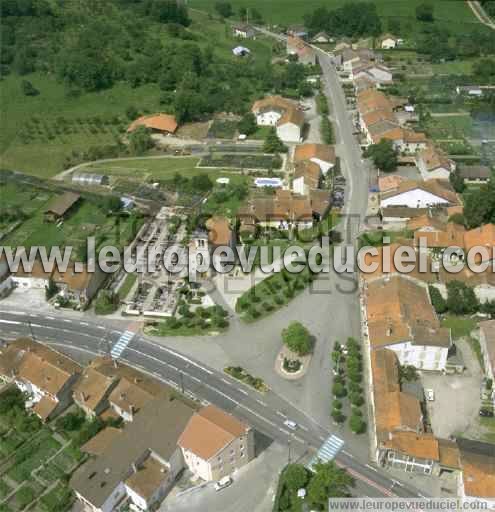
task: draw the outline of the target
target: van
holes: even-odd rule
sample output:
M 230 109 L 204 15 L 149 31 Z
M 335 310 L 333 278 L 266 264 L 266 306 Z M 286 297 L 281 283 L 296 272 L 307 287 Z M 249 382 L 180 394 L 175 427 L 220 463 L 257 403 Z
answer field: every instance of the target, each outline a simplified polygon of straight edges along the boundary
M 231 477 L 230 476 L 226 476 L 214 483 L 214 487 L 215 491 L 218 491 L 223 489 L 231 485 L 233 481 Z

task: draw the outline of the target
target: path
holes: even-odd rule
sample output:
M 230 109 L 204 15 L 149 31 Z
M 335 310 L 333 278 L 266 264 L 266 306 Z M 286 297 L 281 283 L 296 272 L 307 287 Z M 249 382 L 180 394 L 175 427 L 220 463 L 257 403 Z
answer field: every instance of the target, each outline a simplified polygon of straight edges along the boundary
M 495 30 L 495 23 L 491 19 L 486 13 L 483 8 L 478 1 L 472 1 L 468 0 L 467 2 L 472 11 L 478 20 L 483 24 L 493 30 Z

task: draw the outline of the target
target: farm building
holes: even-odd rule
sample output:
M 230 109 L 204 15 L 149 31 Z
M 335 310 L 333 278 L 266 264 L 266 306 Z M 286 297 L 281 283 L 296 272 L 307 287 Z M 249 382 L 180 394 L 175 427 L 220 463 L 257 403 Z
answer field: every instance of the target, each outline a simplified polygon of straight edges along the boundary
M 46 221 L 50 222 L 54 222 L 66 217 L 69 212 L 80 199 L 80 195 L 72 192 L 65 192 L 65 193 L 53 199 L 48 206 L 44 212 L 44 217 Z

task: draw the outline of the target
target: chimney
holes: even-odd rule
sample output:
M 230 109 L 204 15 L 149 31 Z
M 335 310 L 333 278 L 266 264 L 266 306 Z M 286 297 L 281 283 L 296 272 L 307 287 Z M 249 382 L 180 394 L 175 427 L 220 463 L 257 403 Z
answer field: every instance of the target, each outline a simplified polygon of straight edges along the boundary
M 132 468 L 132 470 L 135 474 L 137 471 L 137 467 L 135 463 L 136 462 L 132 462 L 131 466 Z
M 390 337 L 392 334 L 392 327 L 393 326 L 389 325 L 386 332 L 387 337 Z

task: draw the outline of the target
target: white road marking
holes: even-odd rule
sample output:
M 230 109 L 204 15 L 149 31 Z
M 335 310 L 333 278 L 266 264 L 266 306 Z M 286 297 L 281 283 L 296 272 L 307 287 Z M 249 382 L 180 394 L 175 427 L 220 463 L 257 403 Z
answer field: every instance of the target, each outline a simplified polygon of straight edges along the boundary
M 223 378 L 221 378 L 221 381 L 227 384 L 227 385 L 231 385 L 231 384 L 227 379 Z
M 198 378 L 194 376 L 188 374 L 188 377 L 193 380 L 199 383 L 201 383 L 201 380 Z
M 98 325 L 97 328 L 103 330 L 105 329 L 105 327 L 100 325 Z
M 370 469 L 376 472 L 378 472 L 377 469 L 372 466 L 368 464 L 365 465 L 365 466 Z
M 257 399 L 256 398 L 256 402 L 257 402 L 261 405 L 265 407 L 267 406 L 267 404 L 261 400 Z
M 274 427 L 277 425 L 273 422 L 265 418 L 258 413 L 252 410 L 248 407 L 242 404 L 239 404 L 239 407 L 244 409 L 248 411 L 251 414 L 265 422 Z
M 68 323 L 72 323 L 72 320 L 68 319 L 63 319 L 64 322 Z
M 284 414 L 280 411 L 276 411 L 276 414 L 284 418 L 286 418 L 286 415 Z
M 51 316 L 47 316 L 44 318 L 51 320 L 55 320 L 55 318 Z
M 302 430 L 307 432 L 308 430 L 308 428 L 307 427 L 303 425 L 299 425 L 299 426 Z
M 84 322 L 80 321 L 79 323 L 81 324 L 79 325 L 88 326 L 90 325 L 86 322 Z
M 351 458 L 354 458 L 354 456 L 345 450 L 342 450 L 342 454 L 343 453 L 347 456 Z
M 19 321 L 6 320 L 0 319 L 0 323 L 10 324 L 13 325 L 20 325 L 23 323 Z
M 248 396 L 248 392 L 247 392 L 244 390 L 240 388 L 236 388 L 237 390 L 238 391 L 243 394 L 247 396 Z

